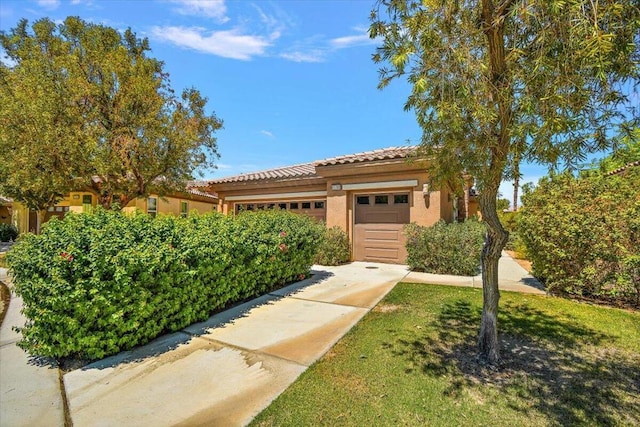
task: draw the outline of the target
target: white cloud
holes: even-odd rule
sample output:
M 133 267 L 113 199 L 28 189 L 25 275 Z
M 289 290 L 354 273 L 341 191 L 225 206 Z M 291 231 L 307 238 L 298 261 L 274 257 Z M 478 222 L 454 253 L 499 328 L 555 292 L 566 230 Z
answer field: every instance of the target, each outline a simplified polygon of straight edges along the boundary
M 228 30 L 214 31 L 208 32 L 204 29 L 199 27 L 182 27 L 170 26 L 168 27 L 152 27 L 152 34 L 158 39 L 170 42 L 178 46 L 195 50 L 204 53 L 211 54 L 227 58 L 243 60 L 249 60 L 255 56 L 264 55 L 266 48 L 271 46 L 272 42 L 280 36 L 276 33 L 272 33 L 269 37 L 243 34 L 239 28 Z
M 282 52 L 279 57 L 295 62 L 324 62 L 331 53 L 341 49 L 376 44 L 379 40 L 369 38 L 367 30 L 361 27 L 357 27 L 352 30 L 359 32 L 357 34 L 327 39 L 323 37 L 315 36 L 299 42 L 294 45 L 290 50 Z
M 327 55 L 327 51 L 322 49 L 315 49 L 307 51 L 293 51 L 281 53 L 279 56 L 284 59 L 294 62 L 298 62 L 315 63 L 324 62 Z
M 226 16 L 227 9 L 224 0 L 171 0 L 171 2 L 180 5 L 175 9 L 179 13 L 185 15 L 203 16 L 216 19 L 220 23 L 226 22 L 230 19 Z
M 217 169 L 231 169 L 234 167 L 231 165 L 221 163 L 217 163 L 216 165 Z
M 274 134 L 272 132 L 265 130 L 261 130 L 260 132 L 261 134 L 266 136 L 270 138 L 275 138 Z
M 40 6 L 49 9 L 55 9 L 60 5 L 60 1 L 58 0 L 38 0 L 37 3 Z
M 335 38 L 330 40 L 330 45 L 335 48 L 338 49 L 348 48 L 358 46 L 369 45 L 378 43 L 376 39 L 371 39 L 367 33 L 352 35 Z

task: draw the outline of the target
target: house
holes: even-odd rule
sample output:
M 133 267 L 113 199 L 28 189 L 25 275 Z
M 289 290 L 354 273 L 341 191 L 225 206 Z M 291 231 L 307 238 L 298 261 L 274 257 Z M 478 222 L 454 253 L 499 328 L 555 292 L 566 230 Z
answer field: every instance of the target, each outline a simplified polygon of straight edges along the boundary
M 188 186 L 184 192 L 163 196 L 152 194 L 145 198 L 137 198 L 127 204 L 122 211 L 129 212 L 139 210 L 153 216 L 160 214 L 166 214 L 186 216 L 188 212 L 195 211 L 202 213 L 213 211 L 217 209 L 217 196 Z M 67 195 L 57 204 L 49 208 L 45 215 L 44 223 L 53 217 L 62 218 L 67 212 L 87 212 L 97 206 L 97 195 L 91 192 L 82 191 L 78 192 L 72 192 Z M 30 210 L 20 203 L 14 201 L 9 205 L 11 212 L 11 221 L 21 233 L 36 230 L 36 212 Z M 0 219 L 3 211 L 0 203 Z
M 327 227 L 338 226 L 346 232 L 352 245 L 352 260 L 397 263 L 404 263 L 406 258 L 405 240 L 402 230 L 404 224 L 414 222 L 420 225 L 429 226 L 442 219 L 448 222 L 465 218 L 477 211 L 477 203 L 471 189 L 472 182 L 468 182 L 464 197 L 458 198 L 447 188 L 436 189 L 430 187 L 425 161 L 414 158 L 416 146 L 394 147 L 325 159 L 318 161 L 222 178 L 200 183 L 209 192 L 218 194 L 219 211 L 228 214 L 265 209 L 283 209 L 311 216 L 326 223 Z

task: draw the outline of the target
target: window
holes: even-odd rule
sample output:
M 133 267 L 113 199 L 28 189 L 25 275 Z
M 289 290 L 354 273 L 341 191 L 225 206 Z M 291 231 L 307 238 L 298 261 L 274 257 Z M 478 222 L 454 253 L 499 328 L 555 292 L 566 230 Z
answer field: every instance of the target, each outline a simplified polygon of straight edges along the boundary
M 188 213 L 188 202 L 184 201 L 181 201 L 180 204 L 180 216 L 184 218 L 187 217 Z
M 272 210 L 275 208 L 275 204 L 274 203 L 270 203 L 268 204 L 267 205 L 267 209 Z
M 293 202 L 291 203 L 290 204 L 290 209 L 293 210 L 297 210 L 298 208 L 298 202 Z
M 311 203 L 309 202 L 304 202 L 300 205 L 302 205 L 302 209 L 311 209 Z
M 254 211 L 255 209 L 255 208 L 254 204 L 249 204 L 245 205 L 246 212 L 247 211 Z
M 287 203 L 278 203 L 278 207 L 279 209 L 286 210 L 287 208 Z
M 375 199 L 375 203 L 376 205 L 385 204 L 385 205 L 388 204 L 388 195 L 376 195 L 374 199 Z
M 408 204 L 408 195 L 406 194 L 403 194 L 399 195 L 394 195 L 394 204 Z
M 358 205 L 369 205 L 369 196 L 357 196 L 356 200 Z
M 92 196 L 90 195 L 83 195 L 82 198 L 82 202 L 83 212 L 91 212 L 92 208 Z
M 320 201 L 316 201 L 315 203 L 314 201 L 314 208 L 317 209 L 324 209 L 324 202 Z
M 147 213 L 152 217 L 156 217 L 157 213 L 157 198 L 155 197 L 149 197 L 147 201 Z

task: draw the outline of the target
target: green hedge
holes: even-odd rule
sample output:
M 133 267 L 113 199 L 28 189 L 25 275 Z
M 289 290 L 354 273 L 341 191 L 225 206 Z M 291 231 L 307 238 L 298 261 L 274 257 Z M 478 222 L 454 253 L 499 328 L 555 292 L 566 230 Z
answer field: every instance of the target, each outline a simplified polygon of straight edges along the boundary
M 527 196 L 520 218 L 520 237 L 524 240 L 533 269 L 533 274 L 545 282 L 548 290 L 552 293 L 578 296 L 610 303 L 620 303 L 640 308 L 640 167 L 628 169 L 624 175 L 605 176 L 594 173 L 578 178 L 568 174 L 557 175 L 541 180 L 535 191 Z
M 246 213 L 234 218 L 214 214 L 184 218 L 161 216 L 155 219 L 143 214 L 130 215 L 98 209 L 94 214 L 71 214 L 60 220 L 53 219 L 45 225 L 41 235 L 25 234 L 7 255 L 17 293 L 24 300 L 24 313 L 28 320 L 19 345 L 34 355 L 56 357 L 101 358 L 145 343 L 163 333 L 178 330 L 190 324 L 207 319 L 211 313 L 228 305 L 269 291 L 302 277 L 309 271 L 323 228 L 306 217 L 285 212 Z
M 474 219 L 459 223 L 447 224 L 443 220 L 430 227 L 424 227 L 413 224 L 407 224 L 404 228 L 404 232 L 407 238 L 406 245 L 408 255 L 407 262 L 411 269 L 421 271 L 438 274 L 465 275 L 469 276 L 478 274 L 480 270 L 480 262 L 481 252 L 484 240 L 485 226 Z
M 335 266 L 347 263 L 350 261 L 350 244 L 349 239 L 345 231 L 338 226 L 334 226 L 325 230 L 324 234 L 315 257 L 314 263 L 327 266 Z

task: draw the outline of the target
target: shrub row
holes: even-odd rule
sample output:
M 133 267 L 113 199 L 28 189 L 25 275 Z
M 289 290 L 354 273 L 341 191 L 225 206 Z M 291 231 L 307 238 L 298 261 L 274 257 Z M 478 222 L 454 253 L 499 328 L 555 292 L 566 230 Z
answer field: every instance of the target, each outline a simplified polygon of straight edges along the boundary
M 414 224 L 407 224 L 404 228 L 404 232 L 407 238 L 406 245 L 408 255 L 407 262 L 411 269 L 421 271 L 438 274 L 465 275 L 475 275 L 479 273 L 481 252 L 484 240 L 485 226 L 476 220 L 469 220 L 461 223 L 446 224 L 443 220 L 430 227 L 425 227 Z
M 315 258 L 314 263 L 327 266 L 335 266 L 347 263 L 350 261 L 350 244 L 349 239 L 345 231 L 338 226 L 334 226 L 325 230 Z
M 69 214 L 62 220 L 52 220 L 46 224 L 41 235 L 28 234 L 22 237 L 8 254 L 7 259 L 12 271 L 16 293 L 23 297 L 26 322 L 19 345 L 32 354 L 57 358 L 70 357 L 97 359 L 143 344 L 163 333 L 178 330 L 192 323 L 207 319 L 211 313 L 228 305 L 266 292 L 302 277 L 309 271 L 323 228 L 308 218 L 282 211 L 246 213 L 234 218 L 213 214 L 183 218 L 163 216 L 154 219 L 142 214 L 130 215 L 98 209 L 94 214 Z
M 594 173 L 578 178 L 568 174 L 557 175 L 542 179 L 535 191 L 527 196 L 519 221 L 520 235 L 526 245 L 529 258 L 532 262 L 534 275 L 545 282 L 550 293 L 580 296 L 603 301 L 640 307 L 640 191 L 640 168 L 631 168 L 622 175 L 606 176 Z

